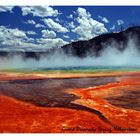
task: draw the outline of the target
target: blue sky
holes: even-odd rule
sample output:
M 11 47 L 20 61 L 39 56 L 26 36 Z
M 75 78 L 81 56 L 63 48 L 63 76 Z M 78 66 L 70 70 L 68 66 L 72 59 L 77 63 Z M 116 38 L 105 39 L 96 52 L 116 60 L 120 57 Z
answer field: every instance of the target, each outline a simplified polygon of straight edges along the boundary
M 59 47 L 70 42 L 78 40 L 87 40 L 102 34 L 110 32 L 118 32 L 122 25 L 124 29 L 131 25 L 140 23 L 140 7 L 127 6 L 67 6 L 40 6 L 36 7 L 32 6 L 0 6 L 0 49 L 6 50 L 23 50 L 21 51 L 30 50 L 44 50 L 53 47 Z

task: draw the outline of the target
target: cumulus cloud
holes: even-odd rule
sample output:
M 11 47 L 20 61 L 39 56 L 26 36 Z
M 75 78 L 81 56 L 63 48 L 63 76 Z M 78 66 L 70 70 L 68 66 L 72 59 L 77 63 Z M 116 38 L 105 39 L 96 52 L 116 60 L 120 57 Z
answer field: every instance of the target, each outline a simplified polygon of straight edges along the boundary
M 12 37 L 20 37 L 18 38 L 22 37 L 26 38 L 27 37 L 25 32 L 21 30 L 20 30 L 17 28 L 13 29 L 9 28 L 7 28 L 4 26 L 0 26 L 1 35 L 0 33 L 1 37 L 7 37 L 5 38 L 10 39 Z
M 98 16 L 101 20 L 102 21 L 105 23 L 109 23 L 109 21 L 106 17 Z
M 110 30 L 114 30 L 115 29 L 115 25 L 113 25 L 110 29 Z
M 36 32 L 32 31 L 27 31 L 26 33 L 30 35 L 36 35 Z
M 69 39 L 67 38 L 71 38 L 67 35 L 63 35 L 63 37 Z
M 124 24 L 124 21 L 120 19 L 118 19 L 117 22 L 118 25 L 120 25 Z
M 58 23 L 54 21 L 50 18 L 46 19 L 43 19 L 44 23 L 51 29 L 58 32 L 64 33 L 68 32 L 68 29 L 64 27 Z
M 68 23 L 68 28 L 72 28 L 71 29 L 75 28 L 75 25 L 73 21 L 72 21 Z
M 26 20 L 28 21 L 24 23 L 29 24 L 35 25 L 37 23 L 33 20 Z
M 66 17 L 69 19 L 73 19 L 73 15 L 71 14 L 68 16 Z
M 84 17 L 88 18 L 89 17 L 90 19 L 91 15 L 90 13 L 86 11 L 86 9 L 79 7 L 77 10 L 77 15 L 78 13 L 79 17 Z
M 39 38 L 41 39 L 37 39 L 37 42 L 47 47 L 47 48 L 60 47 L 68 43 L 69 42 L 67 42 L 60 38 L 51 39 L 49 38 Z
M 14 6 L 0 6 L 0 12 L 5 12 L 9 11 L 12 12 L 12 8 L 13 10 Z
M 91 19 L 91 15 L 90 13 L 85 10 L 87 9 L 81 8 L 79 7 L 77 10 L 78 17 L 76 18 L 76 22 L 77 21 L 79 25 L 74 29 L 72 31 L 78 34 L 80 37 L 79 39 L 83 40 L 90 39 L 104 33 L 108 32 L 109 31 L 105 28 L 104 24 L 97 21 L 92 18 Z
M 45 25 L 39 23 L 34 26 L 37 28 L 45 28 Z
M 45 28 L 45 25 L 38 23 L 37 23 L 33 20 L 27 20 L 27 21 L 23 23 L 28 24 L 35 25 L 36 28 Z
M 21 6 L 22 14 L 24 16 L 30 14 L 34 15 L 32 16 L 45 17 L 55 17 L 59 14 L 58 10 L 51 8 L 53 7 L 47 6 Z
M 48 49 L 48 48 L 55 47 L 60 47 L 68 43 L 69 42 L 67 42 L 60 38 L 31 38 L 30 38 L 26 35 L 31 34 L 36 34 L 32 31 L 24 31 L 20 30 L 17 28 L 14 29 L 3 26 L 0 26 L 0 50 L 11 51 L 44 51 Z M 52 37 L 52 35 L 55 32 L 47 31 L 49 32 L 47 33 L 52 33 L 51 36 Z M 42 32 L 45 34 L 47 30 Z
M 55 18 L 55 21 L 60 22 L 60 20 L 57 16 L 57 18 Z
M 32 42 L 32 39 L 28 38 L 26 34 L 27 33 L 23 31 L 18 29 L 19 28 L 11 29 L 13 28 L 8 28 L 4 26 L 0 26 L 0 46 L 3 47 L 12 47 L 12 49 L 15 45 L 15 47 L 19 47 L 25 45 L 23 44 L 28 42 L 29 44 L 31 40 Z
M 42 32 L 42 37 L 47 38 L 55 38 L 56 37 L 56 33 L 53 31 L 45 30 L 40 31 Z

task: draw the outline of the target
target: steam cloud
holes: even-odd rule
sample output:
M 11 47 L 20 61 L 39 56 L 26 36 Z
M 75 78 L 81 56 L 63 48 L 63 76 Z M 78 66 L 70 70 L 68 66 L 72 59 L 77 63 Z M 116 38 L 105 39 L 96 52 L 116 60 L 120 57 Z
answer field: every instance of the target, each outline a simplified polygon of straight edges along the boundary
M 98 66 L 109 67 L 107 66 L 115 67 L 122 66 L 120 67 L 131 66 L 140 67 L 140 53 L 136 44 L 136 40 L 134 39 L 129 39 L 127 43 L 126 48 L 124 51 L 120 51 L 116 49 L 118 47 L 115 45 L 121 45 L 114 42 L 112 40 L 112 43 L 106 47 L 99 57 L 91 56 L 90 54 L 85 57 L 86 58 L 81 58 L 69 56 L 67 56 L 61 53 L 62 54 L 56 54 L 48 57 L 44 57 L 42 56 L 38 61 L 33 59 L 29 59 L 25 60 L 20 56 L 15 56 L 12 58 L 0 58 L 0 70 L 7 69 L 16 69 L 25 68 L 30 69 L 43 68 L 48 68 L 65 67 L 69 67 L 90 66 L 94 67 Z

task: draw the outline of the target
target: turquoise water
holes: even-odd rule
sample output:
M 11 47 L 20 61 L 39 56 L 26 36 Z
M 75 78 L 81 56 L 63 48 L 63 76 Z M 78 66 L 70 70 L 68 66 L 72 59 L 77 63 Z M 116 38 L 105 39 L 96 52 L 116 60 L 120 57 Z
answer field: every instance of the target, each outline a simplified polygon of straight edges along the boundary
M 86 67 L 88 66 L 84 67 L 85 66 L 81 67 L 63 67 L 49 68 L 43 68 L 33 69 L 36 70 L 43 70 L 41 71 L 50 70 L 118 70 L 116 69 L 121 70 L 140 70 L 140 67 L 104 67 L 106 66 L 98 67 L 90 67 L 92 66 Z
M 102 71 L 100 72 L 105 71 L 140 71 L 140 67 L 113 67 L 109 66 L 111 67 L 99 66 L 98 67 L 92 66 L 94 67 L 88 66 L 90 67 L 86 66 L 86 67 L 84 66 L 82 67 L 57 67 L 53 68 L 55 67 L 45 68 L 28 68 L 12 69 L 6 69 L 1 71 L 7 71 L 11 72 L 9 71 L 21 72 L 19 71 L 26 72 L 44 72 L 55 71 L 74 72 L 98 72 Z
M 23 69 L 26 71 L 40 71 L 44 72 L 51 71 L 58 71 L 73 72 L 90 72 L 94 71 L 92 72 L 96 71 L 94 72 L 99 71 L 139 71 L 140 69 L 140 67 L 104 67 L 106 66 L 102 67 L 94 67 L 88 66 L 90 67 L 85 66 L 87 67 L 59 67 L 53 68 L 55 67 L 51 68 L 41 68 L 27 69 Z

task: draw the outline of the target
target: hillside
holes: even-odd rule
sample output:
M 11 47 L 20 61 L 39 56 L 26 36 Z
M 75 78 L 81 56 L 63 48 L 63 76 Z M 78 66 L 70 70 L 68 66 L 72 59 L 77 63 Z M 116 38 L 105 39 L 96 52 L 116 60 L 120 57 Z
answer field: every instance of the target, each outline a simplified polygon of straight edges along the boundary
M 105 48 L 109 46 L 114 47 L 119 50 L 122 51 L 127 47 L 127 43 L 129 39 L 134 39 L 136 44 L 137 44 L 138 49 L 140 50 L 140 26 L 136 26 L 138 27 L 132 27 L 118 33 L 110 33 L 101 35 L 94 38 L 90 40 L 85 41 L 81 41 L 73 42 L 70 44 L 66 45 L 62 47 L 66 54 L 70 54 L 70 53 L 77 56 L 83 57 L 89 54 L 98 56 Z M 112 43 L 116 43 L 118 45 L 111 45 L 111 42 Z

